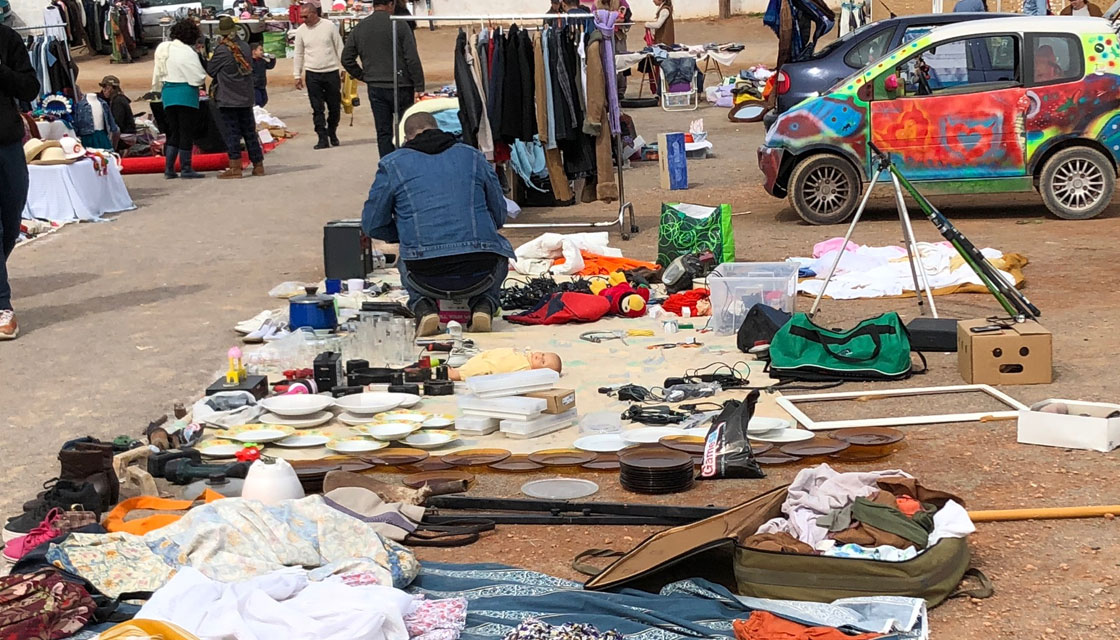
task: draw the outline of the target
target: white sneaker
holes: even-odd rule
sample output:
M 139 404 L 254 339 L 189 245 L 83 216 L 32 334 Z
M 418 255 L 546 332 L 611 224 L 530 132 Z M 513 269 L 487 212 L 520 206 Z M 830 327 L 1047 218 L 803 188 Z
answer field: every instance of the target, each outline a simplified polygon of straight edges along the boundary
M 0 310 L 0 340 L 12 340 L 19 336 L 19 327 L 14 314 L 13 310 Z
M 249 333 L 242 338 L 245 343 L 258 343 L 262 341 L 275 330 L 270 317 L 262 323 L 257 329 Z

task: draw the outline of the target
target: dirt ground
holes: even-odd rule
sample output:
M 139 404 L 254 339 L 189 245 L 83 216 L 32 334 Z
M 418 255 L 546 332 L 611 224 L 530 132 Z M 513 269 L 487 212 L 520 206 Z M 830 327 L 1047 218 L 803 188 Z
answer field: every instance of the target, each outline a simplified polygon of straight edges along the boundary
M 191 403 L 224 364 L 225 349 L 236 343 L 232 324 L 274 304 L 266 292 L 282 280 L 315 280 L 322 274 L 321 227 L 328 220 L 357 217 L 377 164 L 371 117 L 365 106 L 343 121 L 340 149 L 313 152 L 314 137 L 302 134 L 266 157 L 269 176 L 239 181 L 164 181 L 161 176 L 129 176 L 125 180 L 139 208 L 100 224 L 76 225 L 16 251 L 9 263 L 23 337 L 0 347 L 0 446 L 5 464 L 0 475 L 0 507 L 10 513 L 58 470 L 54 455 L 62 441 L 77 435 L 134 435 L 178 401 Z M 1119 299 L 1111 270 L 1118 262 L 1119 204 L 1094 221 L 1068 222 L 1050 217 L 1036 196 L 939 198 L 935 202 L 975 244 L 1028 255 L 1026 290 L 1054 335 L 1054 384 L 1002 389 L 1027 404 L 1050 397 L 1116 401 Z M 1120 596 L 1120 524 L 1111 519 L 980 524 L 971 540 L 975 564 L 994 580 L 996 595 L 989 600 L 953 600 L 930 614 L 936 638 L 1116 638 Z M 963 495 L 971 509 L 1120 504 L 1118 455 L 1018 445 L 1012 421 L 907 428 L 909 447 L 880 464 L 837 465 L 846 471 L 887 467 L 908 470 L 928 485 Z M 630 111 L 643 137 L 687 128 L 689 121 L 704 117 L 717 157 L 689 162 L 690 190 L 668 194 L 659 188 L 657 166 L 643 162 L 626 173 L 626 186 L 643 230 L 629 242 L 614 240 L 630 257 L 654 259 L 659 203 L 670 200 L 732 204 L 739 261 L 770 261 L 809 253 L 813 244 L 845 230 L 804 226 L 786 204 L 764 193 L 754 154 L 764 135 L 760 125 L 731 125 L 722 110 L 705 106 L 686 114 L 647 109 Z M 569 563 L 574 553 L 590 547 L 628 548 L 653 531 L 637 527 L 526 527 L 506 527 L 465 549 L 419 551 L 422 560 L 506 562 L 574 579 Z M 610 474 L 599 474 L 600 500 L 729 506 L 792 479 L 798 469 L 777 467 L 763 480 L 710 482 L 682 495 L 651 499 L 624 493 Z M 740 66 L 772 61 L 774 38 L 755 17 L 730 21 L 679 24 L 681 41 L 741 40 L 748 45 Z M 299 132 L 311 129 L 306 96 L 291 89 L 290 68 L 282 64 L 271 76 L 272 111 Z M 838 327 L 891 309 L 913 318 L 913 300 L 826 302 L 822 321 Z M 892 201 L 879 196 L 856 231 L 856 240 L 873 246 L 900 242 L 900 232 Z M 455 29 L 417 30 L 431 85 L 450 81 L 450 51 Z M 99 60 L 79 60 L 86 83 L 109 72 L 121 76 L 127 93 L 135 97 L 148 89 L 150 61 L 121 67 Z M 988 295 L 954 295 L 936 300 L 942 316 L 972 319 L 1000 311 Z M 525 221 L 582 221 L 610 219 L 617 209 L 597 204 L 524 213 Z M 954 355 L 934 354 L 927 373 L 897 387 L 960 384 Z M 472 494 L 516 497 L 521 482 L 543 476 L 482 474 Z M 951 398 L 930 398 L 910 405 L 916 411 L 945 412 L 958 406 Z M 932 226 L 915 219 L 918 240 L 941 240 Z M 536 235 L 528 230 L 509 230 L 514 245 Z M 852 390 L 883 386 L 848 384 Z

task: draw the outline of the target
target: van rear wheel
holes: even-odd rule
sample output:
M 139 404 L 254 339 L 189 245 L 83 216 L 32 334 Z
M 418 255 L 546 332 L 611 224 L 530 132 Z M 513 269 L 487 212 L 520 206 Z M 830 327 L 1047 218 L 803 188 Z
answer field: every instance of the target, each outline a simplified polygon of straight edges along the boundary
M 834 155 L 822 154 L 809 157 L 797 165 L 790 176 L 788 190 L 791 206 L 804 221 L 816 225 L 838 224 L 849 218 L 857 206 L 862 186 L 859 176 L 854 166 L 844 158 Z
M 1072 147 L 1059 151 L 1047 160 L 1040 174 L 1039 191 L 1047 208 L 1057 217 L 1069 220 L 1089 219 L 1097 216 L 1109 205 L 1115 186 L 1116 177 L 1114 168 L 1106 157 L 1094 149 L 1086 147 Z

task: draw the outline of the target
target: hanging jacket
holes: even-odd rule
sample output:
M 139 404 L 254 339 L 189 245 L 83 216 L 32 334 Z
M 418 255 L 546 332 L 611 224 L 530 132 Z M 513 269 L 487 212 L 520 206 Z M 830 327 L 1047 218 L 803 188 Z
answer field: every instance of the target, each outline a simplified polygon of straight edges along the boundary
M 6 26 L 0 24 L 0 93 L 0 146 L 19 142 L 24 137 L 24 126 L 16 101 L 30 102 L 38 96 L 40 85 L 24 44 L 18 33 Z
M 223 41 L 218 44 L 208 65 L 208 73 L 217 82 L 216 103 L 219 108 L 250 108 L 254 106 L 255 91 L 251 61 L 246 69 L 239 63 L 229 45 Z M 247 63 L 251 58 L 251 52 L 247 43 L 237 38 L 233 44 L 238 47 Z
M 462 134 L 463 142 L 478 149 L 478 134 L 480 121 L 483 117 L 483 107 L 482 98 L 473 80 L 471 69 L 467 58 L 468 54 L 467 49 L 468 45 L 466 33 L 461 28 L 457 37 L 454 58 L 454 78 L 458 92 L 459 111 L 458 117 L 462 127 Z

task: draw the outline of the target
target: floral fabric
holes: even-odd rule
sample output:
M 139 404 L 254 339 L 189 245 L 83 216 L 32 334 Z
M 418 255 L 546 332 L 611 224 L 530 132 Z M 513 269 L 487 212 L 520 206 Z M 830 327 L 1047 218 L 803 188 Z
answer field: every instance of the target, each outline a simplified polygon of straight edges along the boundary
M 318 495 L 271 505 L 240 498 L 229 498 L 196 507 L 175 523 L 141 536 L 125 533 L 97 534 L 74 534 L 48 550 L 47 559 L 55 565 L 84 577 L 110 597 L 126 591 L 155 590 L 162 586 L 183 566 L 195 567 L 207 577 L 222 582 L 236 582 L 292 566 L 311 568 L 309 576 L 313 581 L 341 573 L 365 572 L 380 585 L 402 588 L 410 584 L 419 571 L 419 564 L 412 551 L 377 534 L 373 526 L 329 507 Z
M 462 597 L 436 600 L 417 600 L 413 609 L 404 619 L 411 640 L 457 640 L 466 624 L 467 610 L 467 600 Z
M 504 640 L 623 640 L 622 634 L 613 630 L 602 632 L 592 625 L 577 623 L 570 623 L 556 626 L 548 624 L 536 619 L 530 618 L 525 620 L 512 631 L 506 635 Z

